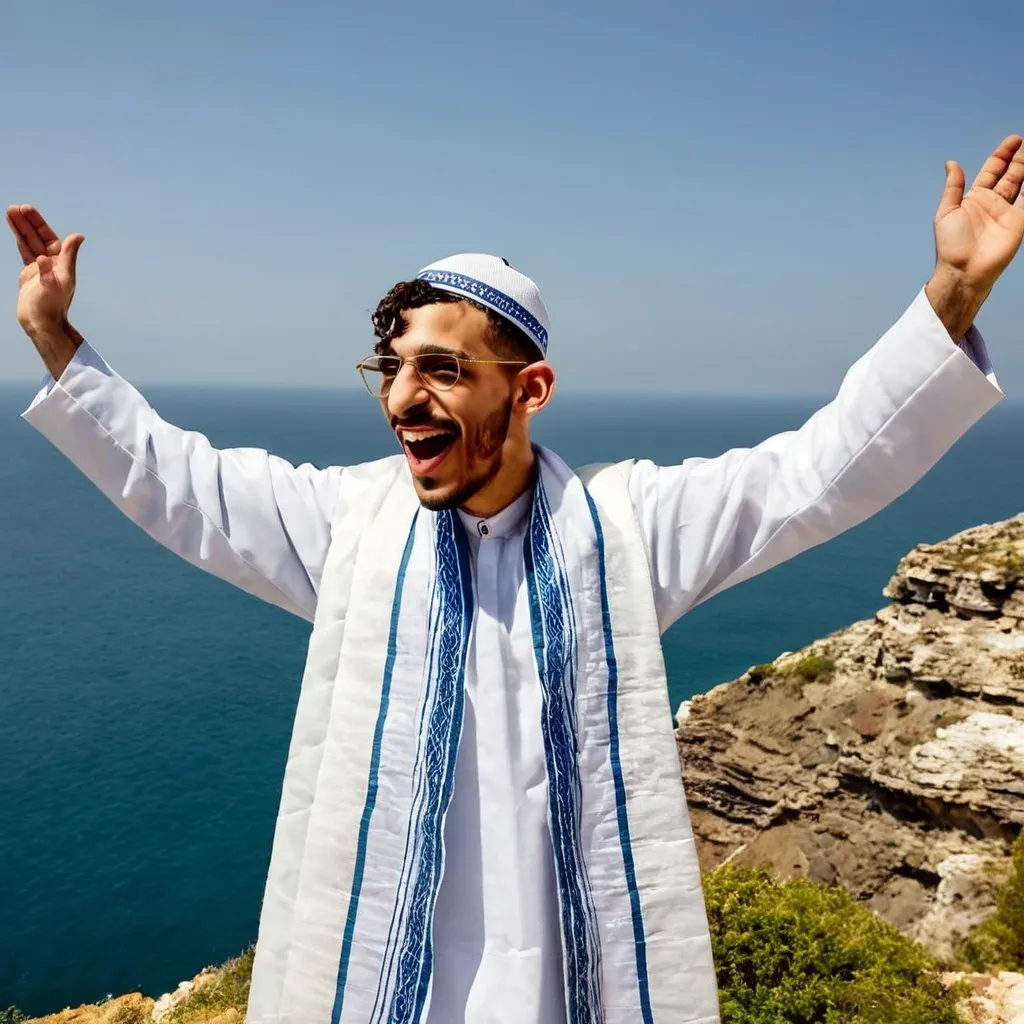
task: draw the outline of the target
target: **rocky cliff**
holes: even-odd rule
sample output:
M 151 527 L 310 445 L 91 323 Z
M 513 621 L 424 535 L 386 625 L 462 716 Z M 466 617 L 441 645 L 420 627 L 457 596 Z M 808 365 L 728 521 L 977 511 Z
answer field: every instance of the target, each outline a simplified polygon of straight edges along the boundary
M 779 873 L 842 886 L 942 959 L 950 959 L 969 929 L 994 911 L 995 891 L 1009 871 L 1009 846 L 1024 821 L 1024 520 L 1023 516 L 1002 523 L 975 527 L 938 544 L 920 545 L 903 559 L 883 593 L 891 602 L 871 619 L 854 624 L 798 652 L 785 654 L 681 706 L 678 716 L 678 744 L 702 866 L 707 871 L 727 861 L 770 866 Z

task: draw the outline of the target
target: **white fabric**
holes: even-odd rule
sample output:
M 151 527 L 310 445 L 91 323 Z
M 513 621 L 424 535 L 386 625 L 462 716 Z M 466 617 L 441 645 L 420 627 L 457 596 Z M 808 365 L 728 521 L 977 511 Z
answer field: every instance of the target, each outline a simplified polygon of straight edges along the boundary
M 901 319 L 848 373 L 836 398 L 799 429 L 713 459 L 690 458 L 671 468 L 638 461 L 630 470 L 628 486 L 644 540 L 657 615 L 662 629 L 704 599 L 847 529 L 886 505 L 916 481 L 1001 396 L 980 336 L 972 331 L 962 349 L 953 346 L 922 292 Z M 355 500 L 345 510 L 337 505 L 341 478 L 373 484 L 377 464 L 346 468 L 293 467 L 265 452 L 248 449 L 217 451 L 205 438 L 170 425 L 89 347 L 84 345 L 58 382 L 47 381 L 24 416 L 82 470 L 121 510 L 177 555 L 261 598 L 312 620 L 336 514 L 353 546 L 366 522 L 366 510 Z M 481 727 L 463 737 L 448 835 L 449 879 L 459 887 L 442 886 L 436 915 L 437 948 L 449 958 L 436 964 L 437 978 L 447 971 L 454 1000 L 468 992 L 465 1016 L 456 1004 L 447 1020 L 509 1024 L 560 1020 L 560 999 L 550 1003 L 546 969 L 559 929 L 549 894 L 550 874 L 526 877 L 505 867 L 516 858 L 507 836 L 526 850 L 549 845 L 543 801 L 530 799 L 544 775 L 542 746 L 519 727 L 523 721 L 535 721 L 532 652 L 520 639 L 524 628 L 522 574 L 516 569 L 519 526 L 499 518 L 495 532 L 480 541 L 474 572 L 479 604 L 466 680 L 467 698 Z M 500 673 L 493 670 L 495 651 L 503 652 Z M 455 829 L 454 822 L 487 824 Z
M 402 455 L 380 464 L 376 489 L 357 481 L 355 495 L 371 516 L 353 559 L 328 559 L 302 692 L 334 683 L 328 716 L 307 702 L 297 717 L 283 800 L 254 970 L 249 1016 L 252 1021 L 420 1021 L 431 994 L 433 905 L 444 857 L 439 826 L 447 807 L 461 728 L 464 670 L 475 607 L 468 542 L 458 516 L 421 511 Z M 611 1024 L 717 1022 L 717 997 L 696 854 L 672 735 L 659 633 L 639 530 L 623 471 L 617 466 L 595 476 L 589 497 L 580 480 L 554 454 L 542 451 L 524 550 L 537 672 L 533 688 L 545 694 L 536 719 L 517 723 L 545 733 L 551 831 L 563 935 L 566 1017 Z M 335 648 L 339 623 L 344 630 L 339 659 L 324 663 L 321 635 Z M 450 994 L 441 991 L 437 1020 L 451 1020 Z M 678 971 L 687 977 L 686 1005 L 679 1005 Z M 342 478 L 341 504 L 349 503 L 348 480 Z
M 438 289 L 462 295 L 486 306 L 503 316 L 525 332 L 537 345 L 542 355 L 547 355 L 550 327 L 550 317 L 536 284 L 501 258 L 484 254 L 466 253 L 451 256 L 431 264 L 421 270 L 416 276 Z
M 532 494 L 527 492 L 496 516 L 484 520 L 462 514 L 475 562 L 477 617 L 466 673 L 466 701 L 455 787 L 446 825 L 446 872 L 435 912 L 435 975 L 430 1024 L 493 1019 L 495 1001 L 514 1000 L 523 1021 L 563 1022 L 561 951 L 553 861 L 548 833 L 543 741 L 538 729 L 522 729 L 522 722 L 540 722 L 541 698 L 533 656 L 522 548 Z M 486 807 L 502 808 L 500 814 L 486 814 Z

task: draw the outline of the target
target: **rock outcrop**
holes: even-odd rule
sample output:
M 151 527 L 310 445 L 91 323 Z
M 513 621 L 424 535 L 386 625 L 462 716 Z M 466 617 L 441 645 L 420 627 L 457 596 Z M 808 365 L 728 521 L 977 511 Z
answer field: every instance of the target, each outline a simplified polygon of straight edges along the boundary
M 952 973 L 943 977 L 947 985 L 966 982 L 968 992 L 959 1003 L 958 1008 L 966 1024 L 1024 1024 L 1024 975 L 1013 972 L 999 972 L 994 975 Z
M 1024 516 L 994 525 L 976 527 L 935 545 L 920 545 L 903 559 L 884 592 L 891 602 L 870 620 L 862 621 L 684 703 L 678 713 L 678 743 L 702 867 L 707 871 L 727 861 L 770 866 L 783 877 L 799 876 L 845 888 L 943 959 L 951 959 L 967 931 L 993 912 L 997 888 L 1009 872 L 1009 847 L 1024 821 Z

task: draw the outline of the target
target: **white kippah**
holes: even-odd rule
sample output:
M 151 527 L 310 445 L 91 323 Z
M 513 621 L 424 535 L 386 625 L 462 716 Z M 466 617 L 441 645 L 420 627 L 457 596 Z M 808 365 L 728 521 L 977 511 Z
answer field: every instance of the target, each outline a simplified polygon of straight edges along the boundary
M 417 278 L 427 281 L 433 287 L 465 296 L 493 310 L 520 328 L 536 343 L 542 354 L 546 357 L 550 324 L 548 313 L 535 283 L 510 265 L 506 260 L 491 255 L 467 253 L 450 256 L 431 264 L 418 273 Z

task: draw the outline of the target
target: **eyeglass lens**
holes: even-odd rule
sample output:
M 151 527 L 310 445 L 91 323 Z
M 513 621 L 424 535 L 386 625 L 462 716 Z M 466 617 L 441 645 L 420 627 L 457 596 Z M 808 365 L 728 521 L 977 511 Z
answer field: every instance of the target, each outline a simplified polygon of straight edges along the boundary
M 410 359 L 424 384 L 438 390 L 447 390 L 452 388 L 459 379 L 460 371 L 458 360 L 450 356 L 439 354 L 421 354 Z M 388 393 L 402 366 L 402 360 L 395 356 L 374 356 L 363 361 L 361 369 L 369 390 L 374 394 L 382 397 Z

